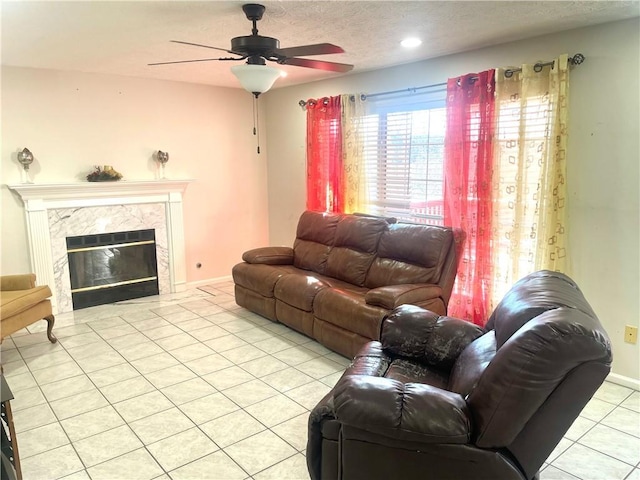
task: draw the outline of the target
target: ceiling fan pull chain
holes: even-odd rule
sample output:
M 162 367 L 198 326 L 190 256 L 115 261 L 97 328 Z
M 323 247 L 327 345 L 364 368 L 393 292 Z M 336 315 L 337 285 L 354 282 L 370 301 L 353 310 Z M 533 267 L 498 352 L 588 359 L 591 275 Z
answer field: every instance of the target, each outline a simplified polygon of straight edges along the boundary
M 256 120 L 255 122 L 256 116 L 256 99 L 254 96 L 252 106 L 252 113 L 253 129 L 253 133 L 254 137 L 257 133 L 256 126 Z
M 259 124 L 259 107 L 257 103 L 258 101 L 258 97 L 254 95 L 253 100 L 253 133 L 256 137 L 257 143 L 257 153 L 260 154 L 260 147 Z

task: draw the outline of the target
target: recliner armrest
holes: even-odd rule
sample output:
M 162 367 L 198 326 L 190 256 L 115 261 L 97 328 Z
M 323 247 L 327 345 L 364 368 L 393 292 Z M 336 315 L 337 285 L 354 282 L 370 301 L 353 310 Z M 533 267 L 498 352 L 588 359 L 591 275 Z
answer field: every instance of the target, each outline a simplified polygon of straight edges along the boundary
M 389 309 L 392 309 L 404 304 L 414 304 L 441 297 L 442 291 L 441 286 L 430 284 L 400 284 L 380 287 L 369 290 L 365 295 L 365 300 L 367 304 L 378 306 Z
M 389 378 L 366 376 L 345 376 L 335 385 L 333 403 L 336 417 L 341 423 L 393 439 L 426 443 L 453 444 L 464 444 L 469 442 L 471 437 L 471 423 L 467 404 L 461 395 L 425 384 L 413 383 L 404 383 Z
M 393 354 L 414 359 L 427 364 L 437 366 L 442 369 L 450 369 L 467 345 L 485 333 L 483 329 L 467 321 L 451 317 L 441 316 L 435 313 L 413 305 L 403 305 L 393 310 L 383 322 L 381 333 L 381 342 L 384 350 Z
M 263 247 L 254 249 L 244 252 L 242 257 L 243 261 L 253 264 L 285 265 L 293 264 L 293 250 L 291 247 L 279 246 L 273 247 Z

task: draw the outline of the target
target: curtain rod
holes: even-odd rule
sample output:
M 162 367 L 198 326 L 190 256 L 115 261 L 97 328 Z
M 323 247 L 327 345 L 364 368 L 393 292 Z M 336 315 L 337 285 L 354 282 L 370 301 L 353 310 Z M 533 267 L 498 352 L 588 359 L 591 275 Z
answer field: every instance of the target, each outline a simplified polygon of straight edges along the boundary
M 420 90 L 438 87 L 446 86 L 448 82 L 443 82 L 417 87 L 388 91 L 379 92 L 371 94 L 360 94 L 361 100 L 364 100 L 380 96 L 391 95 L 401 93 L 415 93 Z M 568 58 L 568 63 L 572 66 L 583 64 L 585 58 L 584 54 L 578 53 Z M 555 61 L 554 60 L 546 62 L 539 62 L 535 64 L 533 68 L 535 72 L 541 72 L 545 66 L 553 66 Z M 521 72 L 523 68 L 515 68 L 513 69 L 506 69 L 504 73 L 505 77 L 509 78 L 513 76 L 514 73 Z M 300 100 L 298 103 L 301 107 L 305 107 L 308 101 Z M 470 77 L 470 81 L 475 81 L 479 77 Z

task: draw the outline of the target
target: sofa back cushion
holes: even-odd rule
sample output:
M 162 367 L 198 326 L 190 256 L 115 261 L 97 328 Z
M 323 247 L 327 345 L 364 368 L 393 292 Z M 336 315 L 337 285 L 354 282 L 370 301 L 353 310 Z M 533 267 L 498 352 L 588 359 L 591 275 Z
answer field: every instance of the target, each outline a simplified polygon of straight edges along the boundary
M 511 336 L 530 320 L 547 311 L 561 307 L 565 307 L 579 310 L 592 317 L 596 316 L 594 312 L 573 280 L 562 273 L 545 270 L 541 270 L 525 276 L 515 283 L 495 308 L 486 325 L 486 330 L 495 330 L 497 348 L 501 347 Z
M 489 331 L 469 344 L 466 347 L 456 360 L 449 377 L 448 390 L 458 393 L 466 398 L 476 385 L 482 374 L 495 355 L 496 351 L 495 331 Z
M 321 274 L 325 274 L 329 252 L 334 243 L 336 228 L 342 215 L 335 214 L 307 211 L 302 214 L 298 223 L 296 238 L 293 248 L 294 252 L 294 259 L 293 263 L 295 267 L 306 270 L 310 270 Z
M 439 284 L 440 279 L 445 261 L 453 243 L 453 231 L 449 228 L 436 226 L 405 224 L 391 224 L 382 235 L 378 246 L 377 255 L 370 268 L 364 285 L 369 288 L 375 288 L 388 285 L 419 283 Z
M 386 229 L 390 226 L 385 219 L 379 218 L 355 216 L 348 215 L 341 218 L 337 225 L 334 244 L 328 256 L 326 275 L 363 287 L 368 270 L 375 257 L 375 253 L 381 236 Z

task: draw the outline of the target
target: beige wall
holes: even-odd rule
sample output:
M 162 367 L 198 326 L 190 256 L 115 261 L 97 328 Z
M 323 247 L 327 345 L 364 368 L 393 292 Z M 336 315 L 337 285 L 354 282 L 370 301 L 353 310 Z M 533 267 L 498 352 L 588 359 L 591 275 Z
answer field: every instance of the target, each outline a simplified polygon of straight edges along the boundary
M 32 167 L 36 183 L 66 183 L 82 181 L 94 165 L 110 164 L 124 175 L 124 180 L 153 180 L 157 171 L 151 155 L 159 149 L 171 152 L 166 174 L 169 178 L 197 180 L 188 187 L 184 200 L 187 272 L 187 282 L 230 276 L 231 267 L 239 261 L 244 250 L 268 242 L 267 209 L 266 155 L 257 155 L 252 130 L 252 96 L 243 90 L 114 76 L 7 67 L 2 69 L 2 115 L 1 184 L 20 183 L 20 175 L 16 152 L 27 146 L 37 158 Z M 24 215 L 20 199 L 3 185 L 2 194 L 1 272 L 5 274 L 29 271 L 29 263 Z M 201 270 L 194 267 L 197 262 L 203 263 Z
M 568 165 L 570 274 L 578 283 L 601 319 L 612 339 L 614 352 L 614 373 L 640 380 L 640 358 L 638 345 L 624 344 L 623 333 L 625 324 L 638 325 L 640 314 L 639 167 L 640 161 L 639 132 L 639 23 L 636 19 L 565 32 L 374 72 L 350 75 L 332 80 L 274 90 L 265 95 L 267 106 L 266 121 L 269 127 L 269 224 L 271 244 L 291 245 L 298 217 L 305 207 L 305 114 L 298 105 L 299 99 L 355 92 L 374 92 L 413 87 L 446 81 L 450 77 L 499 66 L 506 66 L 551 59 L 562 53 L 583 53 L 588 59 L 571 73 L 570 102 L 569 161 Z

